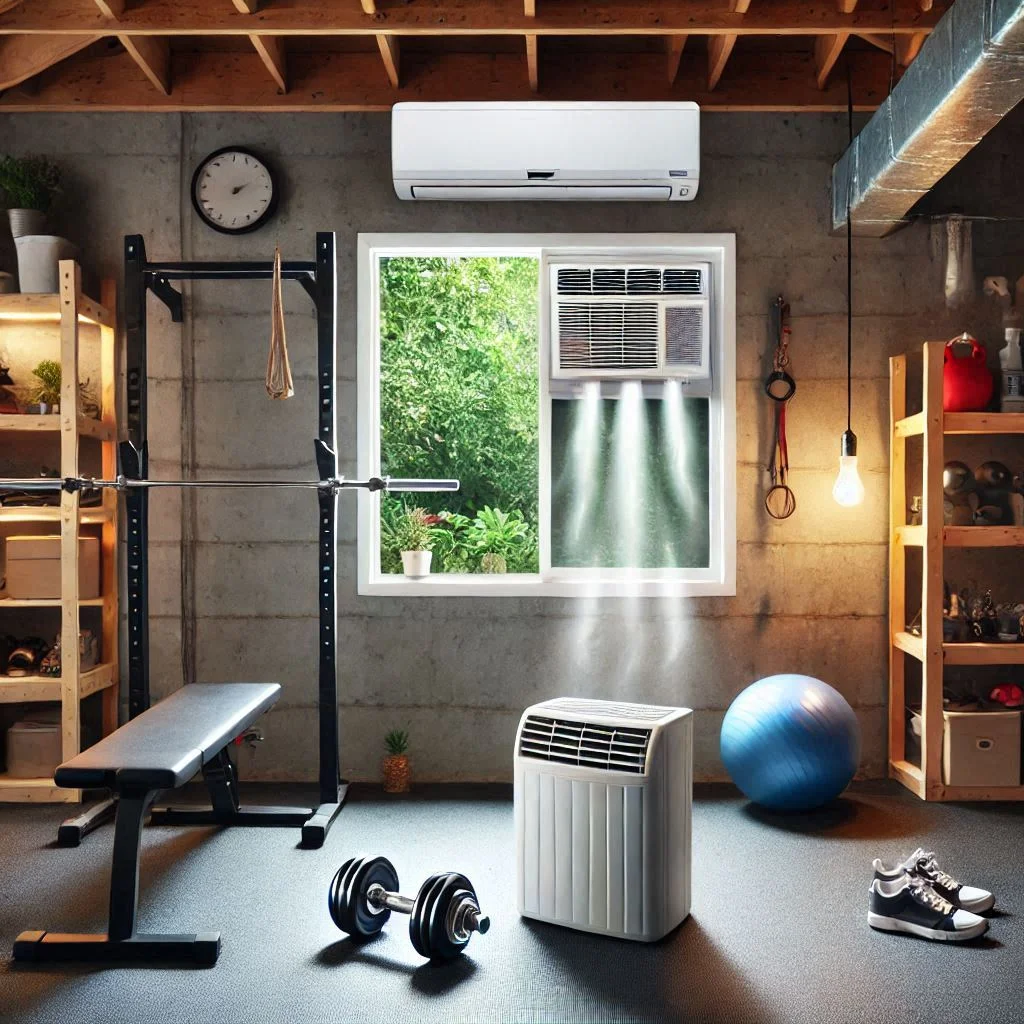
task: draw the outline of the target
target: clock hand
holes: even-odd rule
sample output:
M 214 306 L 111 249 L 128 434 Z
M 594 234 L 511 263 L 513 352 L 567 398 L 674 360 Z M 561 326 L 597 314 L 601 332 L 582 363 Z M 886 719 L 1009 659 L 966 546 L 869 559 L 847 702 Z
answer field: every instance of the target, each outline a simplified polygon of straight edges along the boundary
M 244 183 L 244 184 L 237 186 L 232 189 L 232 195 L 237 195 L 241 190 L 245 188 L 248 183 Z

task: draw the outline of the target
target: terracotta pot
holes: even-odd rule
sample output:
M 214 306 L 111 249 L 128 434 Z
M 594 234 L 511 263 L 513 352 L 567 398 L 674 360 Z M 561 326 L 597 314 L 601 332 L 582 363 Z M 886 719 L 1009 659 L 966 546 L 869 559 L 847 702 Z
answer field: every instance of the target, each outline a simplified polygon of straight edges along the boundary
M 429 576 L 432 556 L 432 551 L 417 550 L 401 552 L 404 574 L 412 578 L 420 578 Z
M 46 215 L 43 211 L 28 209 L 19 208 L 8 210 L 8 216 L 12 237 L 16 238 L 28 235 L 44 235 L 46 230 Z
M 405 793 L 409 791 L 410 777 L 410 768 L 409 759 L 406 754 L 386 756 L 382 761 L 383 781 L 383 788 L 386 793 Z

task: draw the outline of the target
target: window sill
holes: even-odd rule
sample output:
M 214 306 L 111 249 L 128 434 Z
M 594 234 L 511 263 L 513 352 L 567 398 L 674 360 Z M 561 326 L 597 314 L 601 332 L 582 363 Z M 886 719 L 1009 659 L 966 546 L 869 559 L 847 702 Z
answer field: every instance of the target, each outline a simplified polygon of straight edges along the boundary
M 525 574 L 433 574 L 419 580 L 397 575 L 377 575 L 368 581 L 360 580 L 358 592 L 361 596 L 430 597 L 563 597 L 578 598 L 607 597 L 683 597 L 736 596 L 735 582 L 709 579 L 682 579 L 665 576 L 591 577 L 566 577 Z

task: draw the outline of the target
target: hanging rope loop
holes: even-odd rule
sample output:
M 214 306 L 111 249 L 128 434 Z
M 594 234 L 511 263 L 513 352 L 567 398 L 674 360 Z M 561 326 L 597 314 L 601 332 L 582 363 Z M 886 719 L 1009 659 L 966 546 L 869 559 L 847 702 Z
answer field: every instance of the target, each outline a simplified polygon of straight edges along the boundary
M 788 348 L 791 331 L 788 323 L 789 306 L 780 295 L 772 305 L 771 316 L 776 345 L 773 357 L 773 370 L 765 380 L 764 391 L 774 404 L 775 424 L 772 454 L 769 469 L 771 484 L 764 498 L 765 509 L 773 519 L 782 520 L 790 517 L 796 511 L 796 498 L 788 483 L 789 464 L 786 425 L 787 404 L 796 392 L 796 382 L 786 369 L 790 361 Z
M 271 323 L 271 336 L 265 384 L 267 393 L 270 398 L 283 400 L 294 396 L 294 389 L 287 348 L 282 296 L 281 255 L 279 247 L 275 247 L 273 266 Z

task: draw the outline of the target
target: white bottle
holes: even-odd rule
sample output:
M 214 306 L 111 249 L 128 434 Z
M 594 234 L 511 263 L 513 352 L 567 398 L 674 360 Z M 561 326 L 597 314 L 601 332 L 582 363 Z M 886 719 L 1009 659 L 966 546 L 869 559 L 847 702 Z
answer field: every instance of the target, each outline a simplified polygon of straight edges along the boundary
M 999 351 L 1002 382 L 1000 406 L 1002 412 L 1024 412 L 1024 363 L 1022 363 L 1021 338 L 1021 329 L 1017 327 L 1005 327 L 1004 332 L 1006 344 Z

